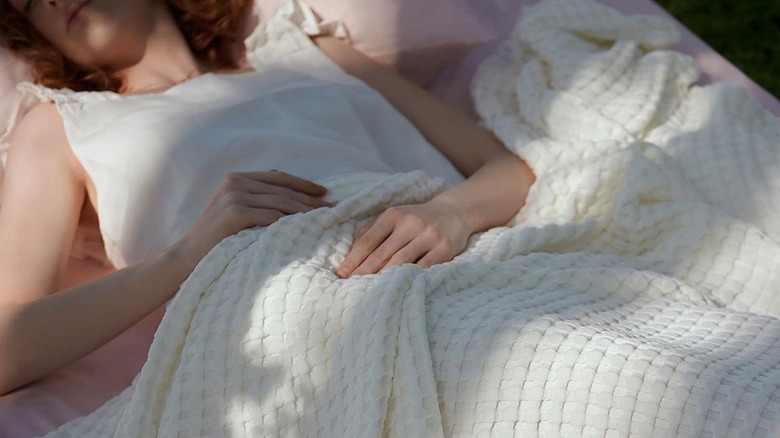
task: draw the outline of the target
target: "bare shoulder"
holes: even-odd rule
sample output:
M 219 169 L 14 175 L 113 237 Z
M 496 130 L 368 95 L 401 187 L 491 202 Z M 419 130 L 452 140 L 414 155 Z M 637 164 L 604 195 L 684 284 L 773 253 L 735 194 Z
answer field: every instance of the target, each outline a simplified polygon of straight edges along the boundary
M 11 145 L 8 156 L 8 174 L 12 173 L 14 168 L 21 167 L 26 168 L 25 172 L 38 173 L 57 173 L 61 175 L 63 171 L 68 172 L 73 179 L 83 180 L 83 172 L 80 165 L 73 154 L 67 139 L 62 119 L 55 105 L 51 103 L 39 103 L 29 110 L 21 119 L 15 128 L 11 140 Z
M 52 141 L 63 142 L 67 143 L 62 119 L 54 104 L 50 103 L 39 103 L 29 110 L 21 119 L 15 128 L 13 134 L 12 145 L 23 143 L 27 144 L 32 143 L 39 144 L 39 147 L 47 147 Z M 42 143 L 37 140 L 49 140 Z
M 74 162 L 75 158 L 67 141 L 62 121 L 56 108 L 50 104 L 40 104 L 31 109 L 22 119 L 14 130 L 8 155 L 0 200 L 0 276 L 3 280 L 0 284 L 0 303 L 30 301 L 41 297 L 55 290 L 64 268 L 85 196 L 85 188 L 83 176 Z

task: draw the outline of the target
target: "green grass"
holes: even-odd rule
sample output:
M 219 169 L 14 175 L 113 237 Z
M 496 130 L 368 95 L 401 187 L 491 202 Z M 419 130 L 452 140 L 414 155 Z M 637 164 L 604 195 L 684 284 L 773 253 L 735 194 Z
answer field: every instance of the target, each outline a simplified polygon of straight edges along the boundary
M 707 43 L 764 88 L 775 96 L 780 96 L 780 0 L 655 0 L 663 7 Z

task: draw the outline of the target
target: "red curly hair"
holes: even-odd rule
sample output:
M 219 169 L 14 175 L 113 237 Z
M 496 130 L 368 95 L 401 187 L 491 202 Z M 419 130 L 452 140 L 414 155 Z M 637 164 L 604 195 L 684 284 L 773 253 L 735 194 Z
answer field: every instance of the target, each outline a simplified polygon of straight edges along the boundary
M 7 0 L 0 0 L 0 43 L 31 63 L 35 82 L 50 88 L 68 88 L 78 91 L 110 91 L 121 92 L 124 85 L 119 78 L 102 68 L 84 68 L 66 58 L 55 48 L 29 23 L 25 17 L 11 6 Z M 233 56 L 232 47 L 238 36 L 238 32 L 246 9 L 253 0 L 165 0 L 195 56 L 207 63 L 209 67 L 216 70 L 236 67 L 236 61 Z

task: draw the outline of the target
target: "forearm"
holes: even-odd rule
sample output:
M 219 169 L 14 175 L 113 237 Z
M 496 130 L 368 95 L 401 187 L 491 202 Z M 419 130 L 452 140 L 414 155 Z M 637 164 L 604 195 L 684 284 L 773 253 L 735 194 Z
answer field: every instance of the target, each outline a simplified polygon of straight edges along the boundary
M 524 161 L 506 151 L 486 163 L 462 183 L 444 192 L 433 199 L 431 203 L 444 203 L 464 212 L 469 230 L 473 233 L 484 231 L 492 227 L 506 224 L 520 209 L 524 204 L 531 186 L 535 179 L 534 174 Z
M 362 77 L 371 87 L 381 92 L 389 102 L 411 122 L 429 142 L 444 154 L 463 175 L 469 176 L 478 170 L 493 156 L 503 150 L 503 146 L 497 141 L 491 133 L 470 119 L 462 112 L 450 106 L 438 97 L 391 71 L 384 69 L 376 69 L 373 74 Z
M 348 73 L 362 80 L 381 94 L 419 130 L 425 138 L 449 159 L 467 180 L 424 204 L 394 207 L 382 214 L 371 225 L 359 230 L 353 246 L 335 273 L 343 278 L 373 273 L 390 266 L 412 263 L 425 267 L 450 260 L 463 250 L 470 234 L 507 223 L 524 204 L 535 176 L 525 162 L 508 151 L 495 136 L 440 99 L 396 73 L 377 64 L 347 44 L 332 37 L 315 37 L 315 43 Z
M 473 233 L 507 222 L 523 205 L 529 189 L 534 181 L 533 172 L 524 162 L 509 152 L 490 132 L 421 87 L 390 70 L 379 65 L 341 41 L 331 37 L 315 38 L 315 43 L 348 73 L 361 79 L 381 94 L 419 130 L 429 142 L 439 149 L 455 166 L 460 172 L 469 177 L 467 181 L 437 198 L 437 202 L 452 203 L 467 210 Z
M 471 232 L 478 232 L 504 224 L 514 216 L 524 204 L 529 190 L 535 179 L 534 173 L 524 161 L 507 150 L 492 133 L 468 119 L 463 113 L 452 108 L 430 93 L 420 93 L 415 90 L 416 85 L 388 75 L 385 79 L 375 80 L 398 81 L 396 97 L 389 98 L 418 128 L 432 144 L 445 153 L 459 171 L 468 177 L 464 182 L 439 196 L 435 201 L 456 203 L 467 212 Z M 417 98 L 403 96 L 404 92 Z M 384 75 L 378 74 L 379 79 Z
M 185 261 L 173 252 L 168 252 L 139 265 L 120 270 L 94 282 L 60 292 L 29 303 L 3 306 L 0 311 L 0 395 L 30 382 L 85 356 L 126 330 L 152 312 L 174 296 L 180 284 L 193 269 L 192 263 Z
M 188 234 L 162 254 L 138 265 L 118 271 L 92 283 L 42 297 L 39 292 L 25 294 L 13 288 L 24 288 L 29 281 L 17 281 L 21 286 L 0 285 L 6 299 L 0 302 L 0 394 L 41 377 L 88 354 L 129 328 L 173 297 L 182 283 L 206 254 L 225 238 L 248 228 L 269 226 L 285 215 L 301 213 L 331 205 L 320 198 L 327 193 L 327 189 L 310 181 L 277 171 L 229 173 Z
M 490 158 L 465 181 L 424 203 L 395 206 L 386 210 L 372 223 L 358 230 L 353 246 L 335 273 L 341 278 L 376 273 L 387 267 L 411 263 L 426 267 L 450 261 L 466 247 L 469 237 L 474 233 L 507 223 L 524 204 L 530 188 L 534 181 L 534 175 L 524 161 L 500 147 L 499 152 Z
M 368 72 L 352 71 L 376 89 L 383 91 L 388 100 L 412 122 L 428 140 L 447 155 L 460 172 L 468 176 L 466 181 L 438 197 L 434 202 L 446 202 L 456 204 L 466 211 L 472 232 L 483 231 L 494 226 L 502 225 L 514 216 L 524 204 L 529 190 L 535 179 L 533 172 L 524 161 L 508 151 L 492 133 L 468 119 L 463 113 L 450 107 L 432 94 L 421 91 L 420 87 L 385 69 L 364 67 Z

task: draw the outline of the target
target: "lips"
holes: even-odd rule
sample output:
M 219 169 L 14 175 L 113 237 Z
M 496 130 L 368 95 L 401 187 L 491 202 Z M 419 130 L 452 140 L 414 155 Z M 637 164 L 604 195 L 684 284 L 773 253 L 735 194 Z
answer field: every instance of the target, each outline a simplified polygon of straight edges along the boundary
M 67 29 L 69 30 L 74 20 L 78 17 L 80 12 L 92 1 L 90 0 L 79 0 L 74 2 L 69 5 L 68 10 Z

